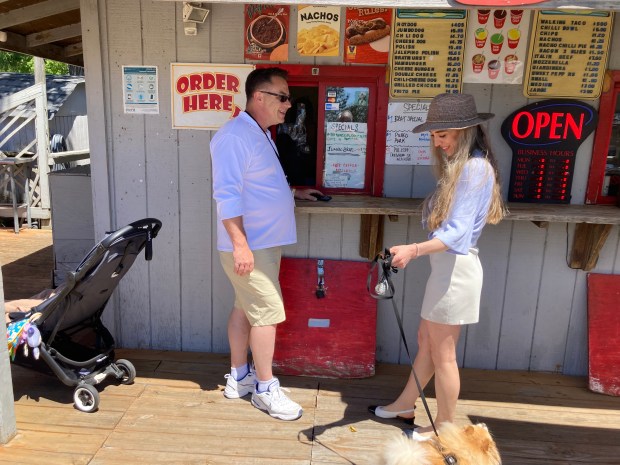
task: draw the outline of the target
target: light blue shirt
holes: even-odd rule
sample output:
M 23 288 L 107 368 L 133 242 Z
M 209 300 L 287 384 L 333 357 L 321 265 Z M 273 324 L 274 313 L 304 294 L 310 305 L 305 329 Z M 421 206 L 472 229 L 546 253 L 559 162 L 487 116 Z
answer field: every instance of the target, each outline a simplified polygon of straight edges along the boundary
M 485 225 L 491 201 L 494 184 L 494 171 L 491 165 L 483 158 L 481 152 L 477 151 L 466 163 L 458 180 L 451 209 L 447 217 L 438 228 L 429 234 L 429 239 L 436 238 L 442 241 L 448 248 L 450 253 L 467 255 L 470 248 L 475 247 Z
M 233 246 L 222 220 L 241 216 L 250 249 L 255 250 L 296 243 L 296 229 L 294 211 L 295 203 L 277 155 L 276 147 L 268 131 L 264 132 L 247 113 L 242 112 L 239 116 L 228 122 L 217 131 L 210 144 L 213 175 L 213 196 L 217 205 L 217 247 L 219 251 L 233 251 Z

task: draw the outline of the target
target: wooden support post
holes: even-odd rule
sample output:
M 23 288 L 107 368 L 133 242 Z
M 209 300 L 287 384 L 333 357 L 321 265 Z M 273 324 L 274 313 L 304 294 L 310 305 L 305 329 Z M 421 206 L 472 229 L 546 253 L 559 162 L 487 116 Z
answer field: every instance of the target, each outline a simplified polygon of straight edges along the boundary
M 4 299 L 2 275 L 0 268 L 0 308 L 2 316 L 2 323 L 0 326 L 0 331 L 2 331 L 2 337 L 4 342 L 0 343 L 0 444 L 6 444 L 16 435 L 16 422 L 14 408 L 14 399 L 12 385 L 12 381 L 8 350 L 6 342 L 6 324 L 4 321 Z
M 36 97 L 35 104 L 36 112 L 35 127 L 37 146 L 40 197 L 41 201 L 40 207 L 49 211 L 51 202 L 50 197 L 48 175 L 49 170 L 48 161 L 48 157 L 50 150 L 50 143 L 47 104 L 46 77 L 44 61 L 41 57 L 35 57 L 35 83 L 42 84 L 42 94 Z M 30 197 L 35 199 L 35 196 Z
M 371 260 L 380 252 L 382 251 L 383 243 L 383 229 L 384 215 L 370 215 L 362 214 L 361 217 L 359 253 L 361 257 Z
M 578 223 L 575 228 L 570 263 L 570 267 L 574 269 L 582 269 L 585 271 L 589 271 L 594 268 L 597 262 L 599 254 L 612 228 L 612 225 L 604 224 Z

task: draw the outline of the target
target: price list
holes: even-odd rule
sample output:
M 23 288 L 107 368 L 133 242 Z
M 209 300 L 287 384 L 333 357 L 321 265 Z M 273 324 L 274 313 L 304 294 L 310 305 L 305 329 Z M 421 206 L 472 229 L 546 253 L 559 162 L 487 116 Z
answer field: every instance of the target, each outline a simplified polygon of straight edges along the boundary
M 533 150 L 519 149 L 513 160 L 509 197 L 509 201 L 520 202 L 551 203 L 568 203 L 570 199 L 570 191 L 575 155 L 574 151 L 545 151 L 544 155 L 535 154 L 540 150 Z
M 394 32 L 392 36 L 390 88 L 390 95 L 395 98 L 431 98 L 441 93 L 458 93 L 461 89 L 463 60 L 467 14 L 466 10 L 421 10 L 397 9 L 395 13 Z
M 537 12 L 530 42 L 530 58 L 527 71 L 524 92 L 527 97 L 558 97 L 563 98 L 574 97 L 588 99 L 594 99 L 600 96 L 607 60 L 614 13 L 603 11 L 581 11 L 577 10 L 555 11 L 543 11 Z

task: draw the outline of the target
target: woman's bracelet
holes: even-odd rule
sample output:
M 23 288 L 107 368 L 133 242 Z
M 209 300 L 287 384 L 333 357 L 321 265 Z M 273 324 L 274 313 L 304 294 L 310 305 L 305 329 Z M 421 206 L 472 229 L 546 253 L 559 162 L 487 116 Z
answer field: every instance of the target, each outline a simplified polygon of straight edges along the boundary
M 419 256 L 419 245 L 416 243 L 412 244 L 415 245 L 416 249 L 416 252 L 414 257 L 412 258 L 417 259 Z

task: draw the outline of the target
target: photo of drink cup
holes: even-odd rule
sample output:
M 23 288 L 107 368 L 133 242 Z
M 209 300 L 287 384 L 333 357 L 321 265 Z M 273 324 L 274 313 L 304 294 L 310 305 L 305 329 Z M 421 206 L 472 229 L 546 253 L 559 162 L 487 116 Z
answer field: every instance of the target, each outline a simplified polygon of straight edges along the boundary
M 499 29 L 503 27 L 507 14 L 506 10 L 495 10 L 493 14 L 494 18 L 494 22 L 495 28 Z
M 518 45 L 520 38 L 521 34 L 519 29 L 517 28 L 513 28 L 508 30 L 507 35 L 507 39 L 508 47 L 512 49 L 516 48 Z
M 473 72 L 476 73 L 481 73 L 483 69 L 485 61 L 485 56 L 482 54 L 477 54 L 472 57 L 472 62 Z
M 511 23 L 515 25 L 519 24 L 522 18 L 523 12 L 523 10 L 510 10 Z
M 491 43 L 491 52 L 495 54 L 499 54 L 502 48 L 502 47 L 504 40 L 504 36 L 502 32 L 498 32 L 494 34 L 493 34 L 490 39 Z
M 477 48 L 483 48 L 485 45 L 488 36 L 488 32 L 486 28 L 477 28 L 475 32 L 475 44 Z
M 498 60 L 491 60 L 488 65 L 488 74 L 490 79 L 494 79 L 498 76 L 501 66 L 501 62 Z
M 479 24 L 486 24 L 488 20 L 490 14 L 490 10 L 486 9 L 482 10 L 478 10 L 478 20 Z
M 504 69 L 506 74 L 513 74 L 515 70 L 515 68 L 518 62 L 518 58 L 517 55 L 512 54 L 505 56 L 504 63 L 505 61 Z

